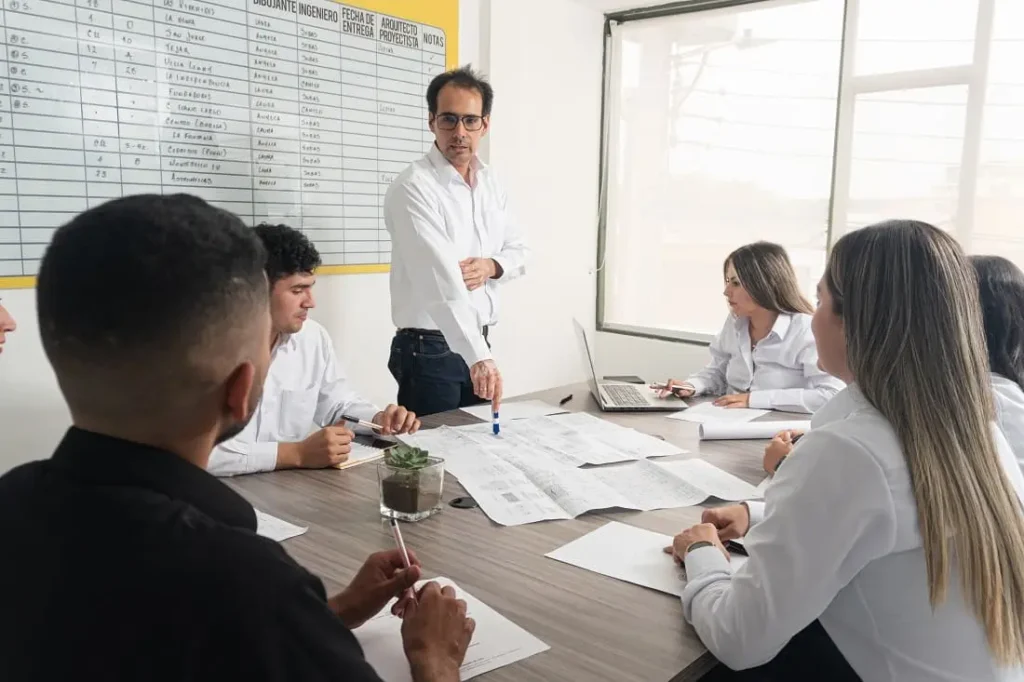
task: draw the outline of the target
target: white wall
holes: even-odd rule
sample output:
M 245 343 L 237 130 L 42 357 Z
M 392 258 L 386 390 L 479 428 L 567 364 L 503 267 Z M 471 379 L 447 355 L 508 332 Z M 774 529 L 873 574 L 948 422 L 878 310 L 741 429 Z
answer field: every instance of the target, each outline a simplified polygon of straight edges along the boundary
M 574 315 L 592 334 L 594 327 L 596 254 L 603 14 L 571 0 L 495 0 L 490 3 L 490 73 L 497 92 L 490 144 L 490 159 L 505 184 L 518 219 L 527 229 L 534 256 L 527 278 L 508 287 L 502 321 L 495 334 L 497 357 L 511 395 L 546 388 L 583 379 L 583 365 L 571 321 Z
M 471 62 L 488 72 L 497 91 L 492 131 L 482 155 L 494 165 L 507 188 L 518 220 L 526 227 L 534 254 L 527 277 L 505 287 L 501 320 L 492 337 L 509 396 L 579 380 L 584 377 L 570 320 L 575 314 L 591 332 L 594 327 L 598 154 L 603 14 L 571 0 L 462 0 L 460 8 L 460 62 Z M 48 456 L 70 421 L 39 340 L 33 290 L 0 292 L 4 303 L 20 323 L 0 359 L 0 472 L 22 461 Z M 395 386 L 385 366 L 394 329 L 390 319 L 388 275 L 351 275 L 321 277 L 316 290 L 318 306 L 314 316 L 328 328 L 352 379 L 367 397 L 381 404 L 394 400 Z M 567 111 L 572 114 L 571 124 L 563 123 Z

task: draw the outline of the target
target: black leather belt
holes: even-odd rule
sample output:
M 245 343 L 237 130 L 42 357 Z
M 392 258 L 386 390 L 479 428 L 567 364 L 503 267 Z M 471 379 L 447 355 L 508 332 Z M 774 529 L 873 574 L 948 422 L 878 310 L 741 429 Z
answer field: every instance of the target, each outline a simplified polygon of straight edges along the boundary
M 405 335 L 426 336 L 438 338 L 445 338 L 440 330 L 431 330 L 415 328 L 401 328 L 396 331 L 400 335 Z M 481 330 L 483 337 L 487 340 L 489 336 L 489 326 L 485 325 Z

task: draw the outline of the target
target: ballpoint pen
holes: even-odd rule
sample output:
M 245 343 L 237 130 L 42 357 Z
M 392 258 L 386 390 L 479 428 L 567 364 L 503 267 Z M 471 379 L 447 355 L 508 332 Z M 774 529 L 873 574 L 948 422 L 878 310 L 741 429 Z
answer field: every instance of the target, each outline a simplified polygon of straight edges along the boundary
M 383 431 L 384 427 L 378 424 L 346 415 L 342 415 L 340 419 L 375 431 Z
M 400 529 L 397 519 L 392 518 L 389 521 L 393 536 L 401 555 L 405 570 L 411 569 L 411 563 L 408 554 Z M 415 592 L 411 586 L 405 593 L 405 597 L 411 599 L 415 599 Z

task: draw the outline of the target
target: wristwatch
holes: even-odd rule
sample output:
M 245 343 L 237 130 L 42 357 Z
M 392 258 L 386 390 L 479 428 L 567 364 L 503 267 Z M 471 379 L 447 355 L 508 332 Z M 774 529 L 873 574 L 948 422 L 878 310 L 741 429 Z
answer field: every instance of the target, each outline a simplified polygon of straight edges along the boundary
M 685 553 L 688 554 L 695 549 L 699 549 L 703 547 L 707 547 L 714 546 L 712 542 L 706 541 L 696 541 L 687 547 Z

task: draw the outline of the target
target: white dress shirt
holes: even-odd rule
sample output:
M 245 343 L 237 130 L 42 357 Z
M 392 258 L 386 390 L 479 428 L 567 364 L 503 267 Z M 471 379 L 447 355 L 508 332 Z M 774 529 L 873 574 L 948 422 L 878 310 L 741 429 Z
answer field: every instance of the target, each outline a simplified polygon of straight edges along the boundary
M 766 491 L 765 505 L 750 504 L 752 526 L 744 541 L 750 559 L 735 571 L 717 547 L 697 548 L 685 557 L 688 580 L 682 599 L 685 614 L 711 652 L 732 669 L 744 669 L 770 662 L 793 636 L 818 618 L 831 638 L 861 679 L 873 682 L 1024 681 L 1024 668 L 998 669 L 988 649 L 984 631 L 961 594 L 959 573 L 952 565 L 945 602 L 933 608 L 930 603 L 925 561 L 910 477 L 896 434 L 883 416 L 869 404 L 857 386 L 851 384 L 813 417 L 813 427 L 801 440 Z M 999 456 L 1018 498 L 1024 493 L 1024 479 L 1004 438 L 993 424 Z
M 771 332 L 752 349 L 749 331 L 749 318 L 730 315 L 721 332 L 710 345 L 711 361 L 703 370 L 685 381 L 695 389 L 695 395 L 718 395 L 749 392 L 749 408 L 812 413 L 820 408 L 843 387 L 844 383 L 818 368 L 818 356 L 811 328 L 811 316 L 806 314 L 779 314 Z
M 313 320 L 307 320 L 299 332 L 282 337 L 274 348 L 262 398 L 252 419 L 238 436 L 219 445 L 211 453 L 207 469 L 218 477 L 275 470 L 277 461 L 278 444 L 282 442 L 298 442 L 307 437 L 315 426 L 319 428 L 337 423 L 343 415 L 369 421 L 379 412 L 379 408 L 359 396 L 340 370 L 331 340 L 325 329 Z
M 469 366 L 492 357 L 482 334 L 482 328 L 498 321 L 498 285 L 525 274 L 528 249 L 518 226 L 509 214 L 506 196 L 490 168 L 475 158 L 471 164 L 473 183 L 471 187 L 434 145 L 428 154 L 405 169 L 388 188 L 384 202 L 384 217 L 392 242 L 392 260 L 390 278 L 392 316 L 395 327 L 440 330 L 453 351 L 462 356 Z M 500 279 L 490 279 L 474 292 L 467 291 L 458 262 L 471 257 L 495 259 L 502 271 Z
M 995 400 L 995 405 L 998 425 L 1006 438 L 1021 469 L 1024 473 L 1024 392 L 1018 384 L 1011 380 L 993 372 L 991 376 Z

